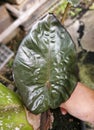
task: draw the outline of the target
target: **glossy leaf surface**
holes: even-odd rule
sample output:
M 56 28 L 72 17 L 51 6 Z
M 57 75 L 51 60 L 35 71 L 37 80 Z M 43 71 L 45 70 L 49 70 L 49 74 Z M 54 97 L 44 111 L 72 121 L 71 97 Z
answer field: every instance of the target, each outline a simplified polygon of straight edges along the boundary
M 29 33 L 23 40 L 20 46 L 14 62 L 14 78 L 18 89 L 21 95 L 22 99 L 29 110 L 36 114 L 43 112 L 50 108 L 56 108 L 61 104 L 59 103 L 63 102 L 68 99 L 74 88 L 77 80 L 75 75 L 76 63 L 76 53 L 74 44 L 70 36 L 66 30 L 60 23 L 53 14 L 49 14 L 40 20 L 34 25 Z
M 15 93 L 11 91 L 3 85 L 0 82 L 0 130 L 27 130 L 25 129 L 29 130 L 33 130 L 33 129 L 29 124 L 27 121 L 26 116 L 25 110 L 24 109 L 22 103 L 18 97 Z

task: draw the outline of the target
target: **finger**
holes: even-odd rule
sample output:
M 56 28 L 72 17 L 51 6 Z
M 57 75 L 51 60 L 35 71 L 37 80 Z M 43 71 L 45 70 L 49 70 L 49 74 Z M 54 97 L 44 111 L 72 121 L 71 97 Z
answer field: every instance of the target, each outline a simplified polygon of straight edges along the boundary
M 61 112 L 64 116 L 65 115 L 67 114 L 67 110 L 61 107 L 60 108 Z

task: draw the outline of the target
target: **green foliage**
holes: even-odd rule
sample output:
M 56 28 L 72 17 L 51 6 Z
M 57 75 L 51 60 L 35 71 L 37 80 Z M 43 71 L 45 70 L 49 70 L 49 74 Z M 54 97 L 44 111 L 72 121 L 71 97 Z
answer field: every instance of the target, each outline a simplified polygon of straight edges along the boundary
M 8 67 L 11 68 L 12 68 L 14 59 L 12 57 L 7 64 Z
M 77 8 L 71 8 L 70 12 L 69 13 L 71 17 L 74 17 L 78 15 L 82 10 L 82 8 L 81 8 L 75 7 Z
M 61 2 L 63 3 L 59 5 L 54 11 L 54 12 L 58 17 L 60 14 L 60 17 L 62 13 L 63 14 L 67 5 L 68 1 L 67 3 L 67 0 L 64 1 L 64 0 Z
M 33 129 L 29 124 L 27 121 L 25 111 L 23 106 L 22 103 L 17 95 L 13 92 L 0 83 L 0 130 L 17 130 L 15 129 L 20 130 L 33 130 Z
M 60 104 L 68 99 L 74 88 L 76 84 L 77 80 L 76 75 L 75 77 L 76 63 L 76 52 L 74 44 L 70 36 L 66 30 L 60 23 L 53 14 L 49 14 L 37 22 L 32 28 L 28 35 L 25 37 L 20 46 L 14 62 L 14 78 L 18 89 L 22 97 L 24 103 L 28 108 L 30 110 L 34 113 L 37 114 L 45 111 L 50 108 L 54 109 L 55 108 L 59 107 Z
M 79 73 L 80 81 L 85 84 L 89 87 L 93 89 L 94 89 L 94 52 L 82 52 L 81 57 L 80 55 L 78 64 L 79 68 Z
M 79 68 L 80 70 L 79 75 L 82 83 L 87 84 L 85 85 L 92 87 L 90 88 L 94 89 L 94 65 L 90 64 L 85 64 L 87 65 L 83 64 L 79 64 Z
M 79 1 L 80 0 L 66 0 L 74 6 L 78 5 Z

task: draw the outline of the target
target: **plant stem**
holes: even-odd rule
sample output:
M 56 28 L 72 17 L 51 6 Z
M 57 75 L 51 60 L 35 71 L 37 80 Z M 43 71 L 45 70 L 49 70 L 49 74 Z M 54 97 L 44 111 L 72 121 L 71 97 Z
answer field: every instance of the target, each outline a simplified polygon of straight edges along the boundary
M 0 78 L 8 83 L 13 85 L 13 83 L 5 77 L 4 76 L 0 74 Z
M 71 6 L 71 5 L 72 4 L 68 3 L 65 9 L 64 14 L 62 20 L 61 21 L 63 25 L 66 18 L 68 12 Z

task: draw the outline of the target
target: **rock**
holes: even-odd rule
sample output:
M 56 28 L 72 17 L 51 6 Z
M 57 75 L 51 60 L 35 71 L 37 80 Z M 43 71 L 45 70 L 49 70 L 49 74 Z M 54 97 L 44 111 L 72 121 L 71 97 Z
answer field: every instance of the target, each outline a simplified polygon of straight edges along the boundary
M 72 37 L 77 47 L 78 47 L 77 39 L 78 37 L 78 33 L 77 32 L 79 28 L 80 24 L 81 21 L 83 23 L 85 27 L 83 31 L 84 34 L 82 38 L 81 39 L 81 44 L 84 50 L 85 49 L 88 51 L 94 51 L 94 19 L 93 15 L 94 17 L 93 13 L 94 15 L 94 10 L 91 11 L 90 9 L 88 12 L 87 10 L 87 13 L 83 15 L 83 17 L 79 20 L 71 20 L 71 22 L 68 21 L 70 20 L 66 21 L 65 27 L 66 26 L 68 31 Z

